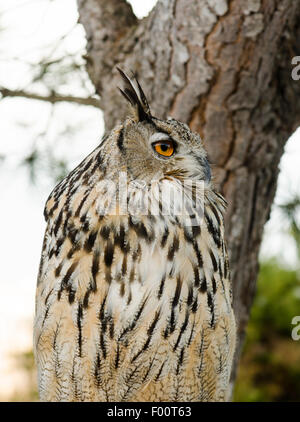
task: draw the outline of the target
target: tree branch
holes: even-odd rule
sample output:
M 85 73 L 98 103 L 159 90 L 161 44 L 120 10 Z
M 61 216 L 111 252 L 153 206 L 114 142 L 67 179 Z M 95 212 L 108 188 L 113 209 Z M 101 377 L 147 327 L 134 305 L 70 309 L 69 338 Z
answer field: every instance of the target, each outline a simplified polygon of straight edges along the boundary
M 67 95 L 61 95 L 53 92 L 49 95 L 40 95 L 22 90 L 11 90 L 6 88 L 0 87 L 0 93 L 2 98 L 9 97 L 20 97 L 42 101 L 49 102 L 53 104 L 59 102 L 66 102 L 92 106 L 100 109 L 100 102 L 97 98 L 89 97 L 86 98 Z

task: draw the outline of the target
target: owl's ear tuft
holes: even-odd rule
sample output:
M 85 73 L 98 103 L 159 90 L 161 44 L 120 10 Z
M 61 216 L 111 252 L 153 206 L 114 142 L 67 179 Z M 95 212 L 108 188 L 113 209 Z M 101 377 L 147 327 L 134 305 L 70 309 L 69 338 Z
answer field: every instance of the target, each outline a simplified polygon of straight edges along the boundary
M 142 121 L 151 119 L 151 114 L 149 105 L 145 95 L 137 79 L 135 77 L 135 85 L 132 80 L 132 79 L 127 76 L 121 69 L 117 67 L 117 69 L 121 75 L 124 83 L 123 89 L 118 88 L 122 94 L 131 105 L 133 112 L 133 116 L 135 121 Z

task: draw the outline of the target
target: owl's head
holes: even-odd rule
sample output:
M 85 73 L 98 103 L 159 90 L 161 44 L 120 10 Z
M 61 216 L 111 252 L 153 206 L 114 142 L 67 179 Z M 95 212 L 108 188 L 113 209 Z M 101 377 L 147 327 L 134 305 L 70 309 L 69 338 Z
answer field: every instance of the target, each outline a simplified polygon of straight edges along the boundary
M 130 114 L 116 136 L 116 146 L 122 167 L 127 169 L 130 178 L 143 180 L 147 183 L 155 179 L 170 178 L 175 178 L 181 181 L 192 179 L 209 183 L 211 178 L 210 166 L 200 136 L 192 132 L 187 125 L 174 119 L 163 120 L 152 116 L 146 97 L 138 81 L 128 77 L 122 70 L 118 69 L 122 77 L 124 85 L 120 91 L 129 103 Z

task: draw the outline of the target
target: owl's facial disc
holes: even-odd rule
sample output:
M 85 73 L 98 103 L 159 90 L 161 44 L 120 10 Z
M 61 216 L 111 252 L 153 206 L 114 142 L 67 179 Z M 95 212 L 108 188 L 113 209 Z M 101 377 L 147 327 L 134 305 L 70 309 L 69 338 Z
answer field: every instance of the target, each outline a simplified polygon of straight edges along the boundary
M 187 126 L 183 124 L 161 120 L 153 118 L 153 123 L 149 122 L 140 122 L 138 123 L 128 120 L 124 128 L 124 141 L 122 155 L 132 179 L 141 179 L 148 182 L 166 177 L 177 179 L 181 181 L 188 179 L 197 180 L 210 181 L 210 167 L 199 135 L 191 132 Z
M 151 134 L 149 138 L 148 143 L 152 148 L 155 161 L 159 160 L 164 168 L 168 176 L 173 175 L 174 177 L 179 176 L 180 180 L 188 178 L 209 182 L 211 179 L 211 172 L 209 163 L 199 135 L 195 134 L 185 125 L 173 120 L 169 128 L 168 121 L 161 121 L 155 120 L 155 124 L 157 131 Z M 161 123 L 164 125 L 162 129 L 164 131 L 159 131 Z
M 121 69 L 117 68 L 122 78 L 124 86 L 120 91 L 129 103 L 131 112 L 129 117 L 125 123 L 124 140 L 124 146 L 122 154 L 122 164 L 127 166 L 132 178 L 141 178 L 148 181 L 154 177 L 166 175 L 178 178 L 182 180 L 188 178 L 198 180 L 210 181 L 210 169 L 200 136 L 192 132 L 189 127 L 185 124 L 172 118 L 165 120 L 157 118 L 152 115 L 147 99 L 139 83 L 136 78 L 134 80 L 124 73 Z

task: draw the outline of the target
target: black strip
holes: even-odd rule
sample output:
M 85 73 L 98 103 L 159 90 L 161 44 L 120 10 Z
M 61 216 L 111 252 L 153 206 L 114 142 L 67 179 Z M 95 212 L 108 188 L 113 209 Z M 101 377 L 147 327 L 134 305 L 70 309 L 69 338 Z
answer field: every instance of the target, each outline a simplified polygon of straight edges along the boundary
M 75 217 L 79 217 L 80 213 L 81 210 L 89 194 L 89 192 L 87 192 L 83 197 L 74 215 Z
M 92 269 L 92 274 L 95 285 L 96 285 L 96 277 L 98 273 L 99 269 L 99 265 L 100 253 L 99 251 L 95 251 L 93 256 Z
M 159 289 L 157 298 L 160 299 L 162 295 L 164 287 L 166 276 L 166 274 L 164 274 L 164 276 L 162 278 Z
M 180 276 L 178 276 L 177 279 L 176 287 L 174 296 L 172 302 L 172 308 L 175 308 L 177 305 L 179 301 L 180 295 L 182 284 L 182 282 Z
M 82 228 L 82 229 L 84 232 L 88 232 L 89 230 L 89 222 L 86 220 L 83 225 Z
M 169 230 L 167 226 L 165 227 L 165 231 L 162 237 L 161 242 L 161 246 L 163 249 L 165 245 L 169 234 Z
M 63 208 L 62 208 L 55 222 L 54 228 L 54 232 L 55 236 L 56 236 L 62 222 L 63 212 Z
M 53 253 L 54 251 L 56 256 L 58 256 L 62 245 L 64 242 L 64 237 L 62 237 L 58 239 L 56 243 L 56 245 L 55 252 L 53 249 Z
M 166 339 L 170 334 L 174 332 L 175 328 L 175 315 L 174 308 L 172 308 L 171 312 L 170 321 L 169 319 L 169 324 L 166 328 L 164 332 L 164 338 Z
M 217 289 L 215 277 L 214 279 L 214 276 L 212 276 L 212 283 L 213 293 L 215 294 Z
M 175 253 L 178 251 L 179 247 L 179 240 L 177 236 L 175 234 L 173 241 L 173 242 L 169 249 L 167 258 L 171 261 L 172 260 L 173 260 Z
M 203 266 L 203 259 L 197 243 L 195 242 L 194 241 L 193 245 L 196 255 L 198 262 L 199 267 L 202 268 Z
M 47 219 L 46 217 L 45 215 L 46 221 L 48 218 L 48 217 L 52 217 L 54 212 L 58 207 L 59 203 L 58 199 L 55 199 L 54 197 L 55 202 L 52 208 L 50 209 L 48 215 L 47 213 Z M 46 208 L 45 209 L 46 211 Z
M 124 277 L 127 271 L 127 256 L 126 253 L 123 257 L 121 272 Z
M 91 289 L 90 291 L 89 287 L 85 294 L 83 301 L 83 307 L 84 309 L 88 308 L 89 298 L 89 296 L 91 292 Z
M 112 318 L 111 317 L 110 324 L 110 329 L 109 331 L 110 339 L 113 339 L 114 337 L 114 322 Z
M 186 329 L 188 324 L 189 316 L 189 312 L 186 312 L 185 319 L 181 327 L 180 332 L 178 336 L 177 340 L 173 348 L 173 351 L 175 351 L 178 346 L 181 339 L 182 335 Z
M 111 241 L 107 241 L 107 244 L 104 253 L 104 261 L 106 266 L 109 267 L 111 266 L 113 260 L 114 252 L 114 246 L 112 242 Z
M 64 222 L 62 232 L 63 230 L 63 235 L 66 236 L 67 232 L 67 230 L 70 217 L 71 219 L 72 213 L 69 209 L 66 214 L 65 220 Z
M 45 299 L 44 304 L 47 305 L 48 300 L 53 290 L 53 288 L 52 288 L 47 295 Z
M 225 279 L 228 279 L 229 277 L 229 263 L 227 254 L 227 250 L 226 252 L 225 259 L 224 258 L 225 262 L 224 275 Z
M 124 138 L 124 127 L 122 127 L 119 133 L 119 135 L 117 141 L 117 145 L 120 151 L 123 152 L 124 150 L 124 144 L 123 146 Z
M 62 291 L 68 287 L 68 283 L 70 278 L 72 274 L 76 268 L 78 264 L 78 261 L 74 262 L 72 264 L 69 268 L 67 272 L 63 278 L 61 284 L 60 290 L 58 293 L 58 300 L 60 300 L 61 295 Z M 71 286 L 70 285 L 69 288 L 69 292 L 71 288 Z
M 87 216 L 87 212 L 80 217 L 80 222 L 83 223 L 86 221 Z
M 88 306 L 89 301 L 89 297 L 91 293 L 96 291 L 97 289 L 97 287 L 94 279 L 92 279 L 89 284 L 88 288 L 85 294 L 83 302 L 83 308 L 87 308 Z
M 85 251 L 89 253 L 90 253 L 94 245 L 97 235 L 97 231 L 92 231 L 89 235 L 85 242 L 84 247 Z
M 100 345 L 102 352 L 104 360 L 105 359 L 106 359 L 107 354 L 106 347 L 104 339 L 104 335 L 102 331 L 101 333 L 100 338 Z
M 216 244 L 218 248 L 221 247 L 221 240 L 220 236 L 219 229 L 214 227 L 213 222 L 206 212 L 205 217 L 205 219 L 209 233 L 212 235 L 213 239 Z
M 105 317 L 105 305 L 107 297 L 107 294 L 103 299 L 100 309 L 99 314 L 99 318 L 102 323 Z
M 159 311 L 156 311 L 155 316 L 150 326 L 147 331 L 148 336 L 150 336 L 151 337 L 159 319 L 161 312 L 161 310 L 157 310 Z
M 125 229 L 123 225 L 120 225 L 120 232 L 116 234 L 115 233 L 114 240 L 116 245 L 118 245 L 123 252 L 129 252 L 129 246 L 125 241 Z
M 164 366 L 166 361 L 164 361 L 161 366 L 159 370 L 159 371 L 155 377 L 155 381 L 158 381 L 160 376 L 162 372 L 162 370 Z
M 57 268 L 55 270 L 55 277 L 59 277 L 60 275 L 63 263 L 62 261 Z
M 77 243 L 78 244 L 73 244 L 69 251 L 67 255 L 67 258 L 70 259 L 72 258 L 74 253 L 80 249 L 80 245 Z
M 212 263 L 214 271 L 215 272 L 217 272 L 218 268 L 218 265 L 216 259 L 212 250 L 209 250 L 209 252 Z
M 187 306 L 190 306 L 193 302 L 193 289 L 192 285 L 189 285 L 188 291 Z
M 205 277 L 205 275 L 201 281 L 201 284 L 199 289 L 201 293 L 205 293 L 207 290 L 207 282 Z
M 210 309 L 211 315 L 211 320 L 210 324 L 213 329 L 214 325 L 214 306 L 213 299 L 210 292 L 208 292 L 207 295 L 207 302 Z
M 74 244 L 76 240 L 76 238 L 78 231 L 75 227 L 74 224 L 70 224 L 68 228 L 68 232 L 67 235 L 71 243 Z
M 188 340 L 187 344 L 188 346 L 192 343 L 191 342 L 193 336 L 195 324 L 195 320 L 194 320 L 190 334 L 189 340 Z
M 115 360 L 115 368 L 116 370 L 119 366 L 120 358 L 120 353 L 119 344 L 117 344 L 117 348 Z
M 102 333 L 106 333 L 108 323 L 109 319 L 109 316 L 105 316 L 103 319 L 101 327 Z
M 203 357 L 204 341 L 204 330 L 202 330 L 201 333 L 201 340 L 200 344 L 199 353 L 200 359 L 201 357 L 200 364 L 198 370 L 198 376 L 200 376 L 203 366 Z
M 73 184 L 76 184 L 82 175 L 82 172 L 80 170 L 76 170 L 78 171 L 74 173 L 74 175 L 70 178 L 70 182 Z
M 78 261 L 74 262 L 73 262 L 69 268 L 62 281 L 61 285 L 64 287 L 67 285 L 69 280 L 71 276 L 78 264 Z
M 48 315 L 50 307 L 50 305 L 48 305 L 46 309 L 46 311 L 44 315 L 44 317 L 42 323 L 42 327 L 43 327 Z
M 177 376 L 179 373 L 181 365 L 182 366 L 184 355 L 184 347 L 182 347 L 178 360 L 178 362 L 176 372 Z
M 219 257 L 218 263 L 218 267 L 221 280 L 223 279 L 223 273 L 222 264 L 220 259 Z
M 94 158 L 92 158 L 94 157 L 90 158 L 86 164 L 84 166 L 81 171 L 81 174 L 85 173 L 89 168 L 90 167 L 92 163 Z
M 96 384 L 97 388 L 99 388 L 101 384 L 100 371 L 100 354 L 101 353 L 97 352 L 96 363 L 95 362 L 94 372 L 94 376 L 96 380 Z
M 78 341 L 79 353 L 79 357 L 81 357 L 82 353 L 82 330 L 81 321 L 83 313 L 82 310 L 82 306 L 79 302 L 78 306 L 77 317 L 78 336 Z
M 56 249 L 52 248 L 49 253 L 49 259 L 50 261 L 52 257 L 54 254 L 55 250 Z
M 108 239 L 110 234 L 110 227 L 106 226 L 103 226 L 100 231 L 100 234 L 104 239 Z
M 138 246 L 137 250 L 133 252 L 132 256 L 132 260 L 135 262 L 137 259 L 141 257 L 141 247 L 139 243 Z
M 194 285 L 195 287 L 199 287 L 200 283 L 199 270 L 196 266 L 193 267 L 194 273 Z
M 67 290 L 68 292 L 68 300 L 71 305 L 74 302 L 75 298 L 76 291 L 71 288 L 73 287 L 69 286 Z
M 210 208 L 214 215 L 219 226 L 221 226 L 221 221 L 217 211 L 214 205 L 212 204 L 211 203 Z
M 131 216 L 129 218 L 129 225 L 134 229 L 136 233 L 139 238 L 142 238 L 149 242 L 150 242 L 153 240 L 154 236 L 153 232 L 152 232 L 149 234 L 143 222 L 133 223 Z
M 195 313 L 197 311 L 198 307 L 198 298 L 196 297 L 192 306 L 192 313 Z

